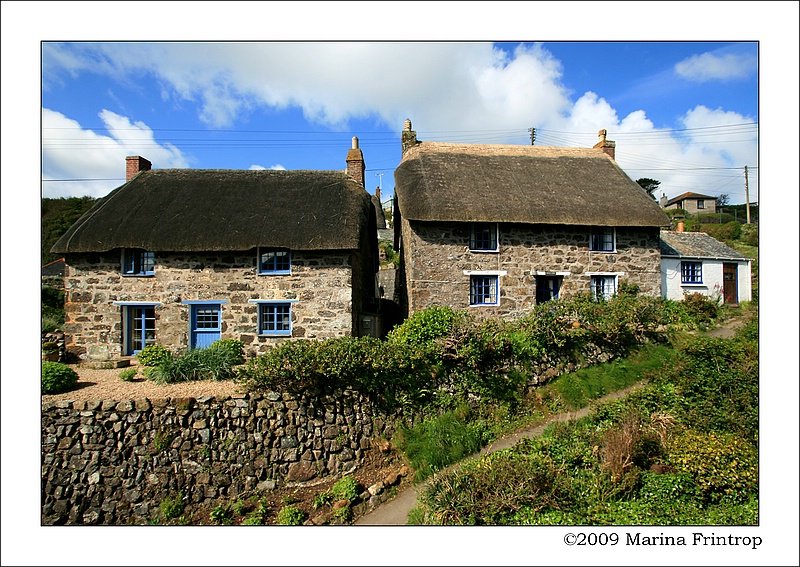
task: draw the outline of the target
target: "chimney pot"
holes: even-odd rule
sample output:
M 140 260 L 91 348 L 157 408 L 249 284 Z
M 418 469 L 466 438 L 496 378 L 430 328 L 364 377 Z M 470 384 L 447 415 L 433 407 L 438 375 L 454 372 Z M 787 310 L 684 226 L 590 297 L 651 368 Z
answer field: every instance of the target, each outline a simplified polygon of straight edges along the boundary
M 351 149 L 359 149 L 359 141 L 357 137 L 353 135 L 352 140 L 352 144 Z
M 402 154 L 406 153 L 408 149 L 412 147 L 418 143 L 416 136 L 416 132 L 411 129 L 412 127 L 411 120 L 407 118 L 404 122 L 403 130 L 401 134 L 401 142 Z
M 412 124 L 411 120 L 407 118 L 406 120 L 405 118 L 403 130 L 405 131 L 409 131 L 409 133 L 412 129 Z
M 598 132 L 599 140 L 592 148 L 600 149 L 608 155 L 613 159 L 615 159 L 615 142 L 607 139 L 607 130 L 602 129 Z

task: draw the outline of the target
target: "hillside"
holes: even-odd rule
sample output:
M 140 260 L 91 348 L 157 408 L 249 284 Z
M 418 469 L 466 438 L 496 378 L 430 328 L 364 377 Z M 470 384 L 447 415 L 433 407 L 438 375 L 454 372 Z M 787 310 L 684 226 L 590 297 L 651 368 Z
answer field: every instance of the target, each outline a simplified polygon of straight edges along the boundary
M 82 215 L 95 203 L 96 198 L 87 197 L 54 198 L 42 198 L 41 219 L 41 233 L 42 237 L 41 260 L 42 265 L 58 258 L 58 255 L 50 253 L 50 249 L 60 236 L 64 234 L 75 221 Z

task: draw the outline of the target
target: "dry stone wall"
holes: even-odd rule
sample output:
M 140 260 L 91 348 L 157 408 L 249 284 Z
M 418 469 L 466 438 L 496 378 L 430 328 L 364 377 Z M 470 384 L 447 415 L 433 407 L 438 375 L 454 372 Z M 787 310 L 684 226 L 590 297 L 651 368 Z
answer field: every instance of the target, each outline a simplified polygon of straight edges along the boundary
M 42 404 L 42 524 L 145 524 L 158 517 L 159 504 L 166 498 L 181 494 L 187 502 L 213 506 L 220 498 L 232 499 L 296 482 L 302 482 L 355 470 L 371 449 L 373 440 L 390 438 L 401 418 L 380 413 L 365 397 L 349 390 L 327 398 L 296 398 L 286 394 L 241 395 L 224 399 L 208 398 L 78 402 L 67 401 Z

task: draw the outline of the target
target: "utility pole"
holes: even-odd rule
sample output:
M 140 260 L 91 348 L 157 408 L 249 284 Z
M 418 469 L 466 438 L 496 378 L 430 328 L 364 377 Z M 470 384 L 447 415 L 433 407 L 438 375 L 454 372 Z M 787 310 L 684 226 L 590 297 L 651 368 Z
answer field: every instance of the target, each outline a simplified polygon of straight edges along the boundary
M 379 188 L 382 189 L 382 176 L 385 174 L 382 172 L 374 174 L 379 178 Z
M 531 144 L 533 146 L 535 142 L 535 128 L 529 128 L 528 130 L 530 134 Z
M 751 220 L 750 216 L 749 197 L 749 187 L 748 170 L 748 166 L 744 166 L 745 187 L 746 203 L 746 224 L 750 224 Z

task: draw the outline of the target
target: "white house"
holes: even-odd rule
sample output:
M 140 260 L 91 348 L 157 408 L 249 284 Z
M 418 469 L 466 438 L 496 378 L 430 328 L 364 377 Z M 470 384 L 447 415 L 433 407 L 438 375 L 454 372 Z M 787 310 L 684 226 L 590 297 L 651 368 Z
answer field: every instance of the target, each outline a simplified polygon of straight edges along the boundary
M 661 230 L 661 262 L 662 296 L 672 300 L 682 300 L 687 293 L 698 293 L 720 300 L 725 304 L 736 305 L 743 301 L 751 301 L 751 261 L 740 253 L 705 233 L 699 232 L 667 231 Z

